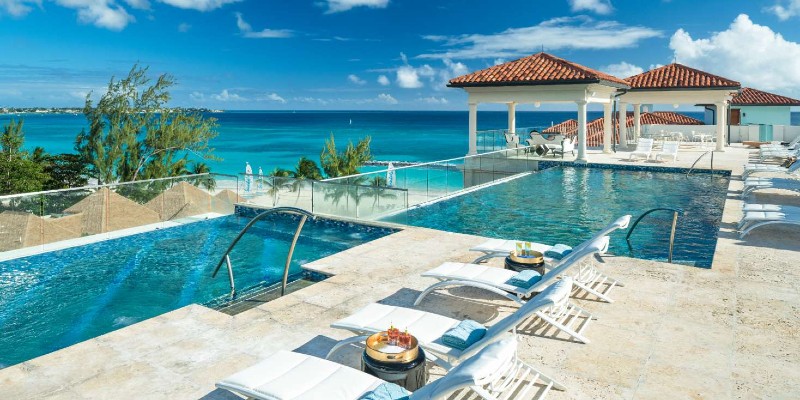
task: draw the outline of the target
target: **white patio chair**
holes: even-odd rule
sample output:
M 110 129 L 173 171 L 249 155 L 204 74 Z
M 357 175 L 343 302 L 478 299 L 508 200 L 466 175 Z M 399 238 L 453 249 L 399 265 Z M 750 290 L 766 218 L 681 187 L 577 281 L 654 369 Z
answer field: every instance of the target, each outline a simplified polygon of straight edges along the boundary
M 776 189 L 800 192 L 800 180 L 796 179 L 776 178 L 749 178 L 744 180 L 744 186 L 741 197 L 744 198 L 750 194 L 757 191 L 769 189 Z
M 286 351 L 279 351 L 253 366 L 236 373 L 216 383 L 217 387 L 252 399 L 273 400 L 355 400 L 361 398 L 387 382 L 367 373 L 330 361 L 308 355 Z M 459 390 L 468 389 L 485 400 L 514 399 L 543 399 L 551 389 L 566 390 L 563 385 L 518 358 L 518 341 L 512 336 L 489 345 L 469 359 L 451 370 L 443 377 L 422 387 L 409 395 L 409 400 L 430 400 L 447 398 Z
M 405 327 L 409 333 L 416 337 L 421 347 L 426 351 L 428 359 L 448 370 L 458 363 L 462 362 L 489 344 L 502 339 L 531 317 L 539 317 L 573 337 L 582 335 L 573 329 L 572 320 L 583 319 L 583 326 L 577 327 L 585 329 L 591 317 L 571 314 L 570 326 L 559 322 L 561 315 L 567 312 L 569 295 L 572 290 L 572 279 L 566 278 L 554 283 L 545 289 L 536 297 L 523 305 L 514 312 L 487 328 L 486 334 L 481 339 L 465 349 L 454 348 L 444 343 L 442 337 L 446 332 L 455 327 L 462 321 L 437 314 L 414 309 L 376 303 L 370 304 L 347 317 L 331 324 L 332 328 L 347 330 L 357 335 L 340 341 L 331 349 L 326 358 L 330 357 L 343 347 L 347 345 L 363 342 L 372 334 L 384 331 L 391 325 Z
M 640 156 L 645 158 L 646 160 L 650 158 L 654 143 L 653 139 L 642 138 L 638 141 L 636 149 L 630 154 L 629 159 L 631 161 L 634 157 L 638 157 Z
M 603 254 L 607 251 L 609 238 L 605 236 L 594 240 L 589 244 L 573 252 L 556 264 L 546 273 L 542 277 L 540 281 L 528 288 L 520 287 L 507 283 L 517 272 L 504 269 L 475 264 L 457 263 L 445 263 L 434 269 L 424 272 L 422 276 L 435 278 L 440 281 L 425 289 L 417 298 L 414 304 L 418 305 L 427 295 L 440 288 L 454 286 L 466 286 L 478 288 L 492 292 L 521 304 L 526 304 L 524 299 L 543 289 L 550 282 L 561 276 L 570 276 L 574 278 L 573 284 L 582 290 L 610 303 L 615 301 L 608 295 L 615 286 L 624 286 L 621 282 L 605 275 L 595 268 L 592 260 L 595 255 Z
M 485 253 L 471 262 L 477 264 L 483 262 L 488 259 L 500 257 L 503 258 L 507 257 L 510 253 L 516 249 L 516 244 L 524 241 L 520 240 L 490 239 L 468 250 Z M 610 223 L 587 240 L 573 248 L 573 252 L 601 237 L 606 236 L 618 229 L 627 229 L 632 215 L 625 215 L 618 218 Z M 531 243 L 532 250 L 540 252 L 543 254 L 553 246 L 540 243 Z M 546 258 L 545 261 L 549 263 L 554 261 Z
M 780 165 L 755 163 L 745 165 L 742 175 L 742 179 L 745 180 L 749 178 L 751 174 L 760 173 L 786 173 L 790 175 L 798 174 L 800 170 L 800 160 L 797 160 L 787 168 Z
M 554 156 L 560 154 L 563 159 L 566 152 L 571 152 L 574 156 L 575 152 L 575 142 L 572 138 L 564 137 L 559 147 L 552 149 L 551 152 Z
M 524 147 L 520 145 L 520 140 L 518 135 L 514 133 L 506 133 L 505 136 L 506 143 L 507 149 L 514 149 L 522 147 Z
M 781 212 L 769 211 L 746 211 L 739 225 L 738 229 L 740 233 L 740 238 L 744 238 L 753 230 L 762 227 L 772 225 L 796 225 L 800 226 L 800 209 L 794 207 L 785 209 Z
M 664 142 L 662 149 L 655 157 L 656 161 L 659 161 L 665 157 L 671 157 L 675 161 L 677 161 L 678 152 L 679 150 L 680 142 Z

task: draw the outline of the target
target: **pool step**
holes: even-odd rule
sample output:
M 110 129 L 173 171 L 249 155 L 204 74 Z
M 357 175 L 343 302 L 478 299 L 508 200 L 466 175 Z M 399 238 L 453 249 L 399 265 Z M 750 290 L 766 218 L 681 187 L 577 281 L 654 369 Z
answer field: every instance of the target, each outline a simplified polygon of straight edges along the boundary
M 269 287 L 250 291 L 242 294 L 232 301 L 223 303 L 215 306 L 216 310 L 233 316 L 261 305 L 281 297 L 281 289 L 280 285 L 274 285 Z M 286 295 L 312 285 L 317 282 L 315 281 L 308 279 L 298 279 L 287 284 L 286 291 Z

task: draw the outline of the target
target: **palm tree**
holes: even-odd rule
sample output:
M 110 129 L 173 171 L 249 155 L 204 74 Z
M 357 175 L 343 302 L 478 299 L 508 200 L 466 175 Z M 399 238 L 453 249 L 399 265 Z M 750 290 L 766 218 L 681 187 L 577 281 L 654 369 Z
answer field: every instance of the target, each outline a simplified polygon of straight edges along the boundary
M 191 183 L 196 186 L 201 186 L 210 191 L 213 191 L 216 187 L 216 182 L 214 178 L 210 173 L 210 167 L 206 163 L 200 162 L 195 162 L 192 166 L 191 173 L 192 175 L 208 174 L 201 177 L 196 177 L 192 178 Z

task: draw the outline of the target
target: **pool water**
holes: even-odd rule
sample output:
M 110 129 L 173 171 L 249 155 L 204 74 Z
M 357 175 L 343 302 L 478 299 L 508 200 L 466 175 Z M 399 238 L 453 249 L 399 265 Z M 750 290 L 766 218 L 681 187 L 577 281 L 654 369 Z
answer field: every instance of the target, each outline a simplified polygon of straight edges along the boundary
M 649 209 L 660 207 L 683 209 L 684 213 L 678 220 L 674 247 L 673 262 L 710 268 L 714 252 L 729 179 L 721 175 L 676 173 L 568 167 L 555 167 L 543 171 L 389 217 L 389 221 L 442 230 L 498 238 L 525 240 L 550 244 L 561 243 L 574 246 L 589 238 L 596 232 L 618 217 L 630 213 L 633 217 L 632 222 Z M 667 260 L 672 213 L 667 211 L 657 211 L 644 218 L 631 236 L 630 247 L 625 239 L 627 231 L 618 231 L 611 235 L 611 253 L 645 259 Z
M 212 280 L 211 273 L 228 245 L 250 219 L 233 215 L 47 253 L 0 263 L 0 369 L 193 303 L 206 303 L 231 292 L 225 268 Z M 295 218 L 288 216 L 275 216 L 255 224 L 242 239 L 231 254 L 238 292 L 249 286 L 279 282 L 282 277 L 285 260 L 297 223 Z M 290 274 L 302 273 L 301 265 L 388 234 L 390 230 L 324 220 L 309 221 L 305 225 L 296 247 Z

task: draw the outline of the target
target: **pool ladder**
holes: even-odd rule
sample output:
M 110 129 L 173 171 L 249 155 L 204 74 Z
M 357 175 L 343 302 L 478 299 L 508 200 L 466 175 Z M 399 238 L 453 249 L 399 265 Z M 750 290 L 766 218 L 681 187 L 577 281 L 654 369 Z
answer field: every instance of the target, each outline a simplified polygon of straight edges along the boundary
M 308 218 L 315 219 L 316 217 L 311 213 L 302 209 L 291 207 L 276 207 L 263 212 L 257 215 L 248 223 L 231 243 L 217 265 L 211 277 L 215 278 L 223 263 L 227 264 L 228 273 L 231 291 L 230 295 L 233 300 L 236 294 L 234 275 L 233 269 L 229 254 L 244 235 L 256 222 L 271 214 L 282 213 L 297 215 L 301 215 L 301 218 L 294 235 L 287 257 L 283 273 L 281 291 L 281 297 L 285 294 L 287 284 L 289 268 L 295 247 L 301 231 L 305 223 Z
M 647 211 L 640 216 L 634 223 L 630 228 L 626 236 L 626 240 L 629 248 L 632 252 L 632 247 L 629 239 L 634 230 L 641 220 L 646 216 L 653 212 L 658 211 L 673 211 L 673 216 L 670 235 L 669 245 L 668 262 L 672 263 L 674 243 L 677 221 L 679 215 L 683 215 L 684 211 L 680 209 L 666 208 L 654 208 Z
M 692 173 L 695 168 L 696 164 L 706 155 L 710 153 L 711 153 L 710 167 L 711 171 L 711 175 L 713 178 L 713 166 L 714 152 L 712 149 L 701 154 L 694 162 L 686 174 L 688 176 Z

